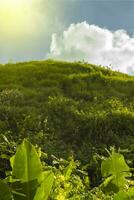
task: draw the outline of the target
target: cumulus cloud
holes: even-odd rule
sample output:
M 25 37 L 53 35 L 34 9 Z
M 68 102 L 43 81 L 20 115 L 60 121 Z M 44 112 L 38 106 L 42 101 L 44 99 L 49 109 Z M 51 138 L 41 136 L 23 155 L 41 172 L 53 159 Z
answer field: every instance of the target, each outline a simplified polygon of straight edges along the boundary
M 71 24 L 68 29 L 64 31 L 62 35 L 54 34 L 52 35 L 52 39 L 50 48 L 50 52 L 48 56 L 49 58 L 69 60 L 69 61 L 80 60 L 84 60 L 95 64 L 107 66 L 111 66 L 114 70 L 118 70 L 125 73 L 134 73 L 134 37 L 129 36 L 125 30 L 118 30 L 113 32 L 105 28 L 101 28 L 95 25 L 90 25 L 86 22 L 81 22 L 83 23 Z

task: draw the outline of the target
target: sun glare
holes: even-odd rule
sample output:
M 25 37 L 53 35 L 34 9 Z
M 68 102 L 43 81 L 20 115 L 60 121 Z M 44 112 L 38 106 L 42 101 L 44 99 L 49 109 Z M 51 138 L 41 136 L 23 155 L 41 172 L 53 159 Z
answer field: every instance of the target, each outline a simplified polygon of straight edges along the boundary
M 38 39 L 42 33 L 47 35 L 47 34 L 51 28 L 50 23 L 53 16 L 53 12 L 48 12 L 52 9 L 50 5 L 49 0 L 0 0 L 0 36 L 1 34 L 0 40 L 0 44 L 4 46 L 6 48 L 8 48 L 8 46 L 14 46 L 12 47 L 22 44 L 27 42 L 25 41 L 29 41 L 30 45 L 34 42 L 38 45 L 37 41 L 37 37 Z M 43 2 L 42 4 L 40 3 Z
M 28 1 L 24 0 L 2 0 L 1 3 L 3 6 L 7 6 L 10 7 L 11 5 L 11 7 L 15 6 L 19 6 L 25 4 L 23 3 L 27 3 L 30 1 L 26 0 Z
M 32 26 L 34 18 L 34 9 L 30 0 L 0 0 L 0 20 L 1 34 L 4 33 L 2 34 L 12 37 L 14 34 L 14 38 L 16 35 L 20 35 L 23 30 L 23 32 L 27 29 L 28 29 L 30 25 Z

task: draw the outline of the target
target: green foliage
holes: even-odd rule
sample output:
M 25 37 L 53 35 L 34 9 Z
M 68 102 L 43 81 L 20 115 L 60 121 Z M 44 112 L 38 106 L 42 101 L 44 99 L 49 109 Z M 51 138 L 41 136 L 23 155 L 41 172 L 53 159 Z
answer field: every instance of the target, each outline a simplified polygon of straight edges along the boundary
M 1 195 L 5 198 L 3 200 L 7 198 L 8 199 L 19 200 L 17 199 L 24 200 L 47 200 L 48 197 L 50 193 L 53 184 L 54 178 L 54 174 L 50 171 L 43 171 L 43 168 L 41 163 L 40 158 L 34 146 L 31 144 L 26 140 L 24 140 L 21 145 L 20 144 L 15 155 L 10 159 L 12 168 L 11 176 L 10 176 L 5 179 L 6 184 L 2 181 L 0 183 L 0 190 L 2 191 Z M 8 182 L 9 186 L 5 185 L 7 184 Z
M 53 173 L 49 172 L 44 172 L 42 175 L 42 181 L 40 186 L 37 190 L 35 195 L 34 200 L 47 200 L 50 194 L 53 184 L 54 178 Z
M 130 168 L 134 168 L 134 133 L 134 77 L 119 73 L 106 68 L 93 65 L 83 62 L 76 62 L 72 63 L 49 60 L 47 61 L 37 61 L 12 64 L 0 65 L 0 176 L 3 180 L 6 176 L 6 172 L 11 170 L 9 159 L 16 151 L 16 146 L 22 142 L 23 138 L 27 138 L 35 145 L 37 144 L 44 151 L 48 153 L 48 157 L 43 158 L 50 168 L 55 172 L 55 176 L 58 182 L 54 181 L 54 187 L 50 199 L 62 198 L 67 199 L 71 198 L 80 199 L 107 199 L 114 198 L 105 194 L 107 190 L 105 187 L 114 182 L 116 193 L 120 189 L 115 183 L 115 176 L 118 174 L 113 172 L 104 178 L 105 191 L 97 187 L 102 183 L 101 166 L 101 161 L 102 155 L 106 156 L 105 148 L 109 149 L 110 146 L 114 146 L 118 150 L 122 152 L 127 164 L 129 164 Z M 29 152 L 31 152 L 31 146 L 27 147 L 27 151 L 21 151 L 22 157 L 17 156 L 16 167 L 13 171 L 14 176 L 18 176 L 25 180 L 30 178 L 28 185 L 30 193 L 34 196 L 35 189 L 40 184 L 38 178 L 31 180 L 32 175 L 29 178 L 24 170 L 27 170 L 33 160 L 29 157 L 31 161 L 27 163 L 27 168 L 23 168 L 23 174 L 18 174 L 19 166 L 19 161 L 24 166 L 25 162 L 20 161 Z M 19 199 L 24 197 L 24 192 L 27 187 L 27 182 L 16 181 L 12 184 L 14 188 L 14 196 Z M 56 157 L 68 160 L 69 156 L 75 158 L 69 162 L 64 164 L 59 161 L 59 164 L 53 164 L 50 154 L 54 154 Z M 39 193 L 42 193 L 42 198 L 45 198 L 42 192 L 45 184 L 42 179 L 42 188 L 38 189 Z M 88 179 L 87 173 L 89 175 L 90 185 L 83 182 Z M 79 173 L 86 169 L 86 176 Z M 82 163 L 79 166 L 74 160 L 78 160 Z M 108 195 L 114 190 L 109 189 Z M 93 187 L 95 191 L 89 192 Z M 127 177 L 122 175 L 124 180 Z M 23 191 L 20 191 L 20 184 Z M 44 169 L 44 161 L 42 166 Z M 118 173 L 125 174 L 119 171 Z M 31 170 L 32 173 L 35 171 Z
M 7 184 L 0 180 L 0 199 L 3 200 L 12 200 L 12 197 L 11 192 L 8 186 L 7 185 Z
M 14 179 L 18 179 L 22 181 L 23 182 L 28 182 L 38 178 L 41 175 L 42 171 L 42 166 L 37 153 L 34 147 L 26 140 L 24 140 L 22 144 L 18 147 L 16 154 L 11 159 L 11 165 L 13 170 L 12 171 L 12 175 Z
M 47 165 L 47 163 L 41 163 L 40 158 L 45 159 L 46 155 L 38 149 L 33 146 L 28 140 L 24 139 L 22 143 L 19 145 L 15 154 L 10 160 L 11 161 L 12 171 L 8 174 L 10 175 L 4 179 L 6 180 L 0 180 L 0 199 L 5 200 L 48 200 L 46 199 L 55 200 L 85 200 L 89 199 L 94 200 L 133 200 L 134 196 L 134 188 L 132 185 L 134 182 L 129 180 L 130 176 L 130 169 L 126 163 L 123 156 L 113 150 L 109 157 L 102 161 L 102 168 L 101 166 L 102 175 L 105 179 L 103 183 L 99 187 L 91 188 L 90 185 L 90 178 L 85 170 L 80 169 L 80 163 L 76 161 L 71 157 L 69 162 L 63 159 L 59 159 L 53 156 L 53 161 L 52 165 Z
M 51 199 L 53 200 L 57 200 L 62 199 L 60 200 L 73 199 L 83 199 L 85 200 L 88 195 L 88 194 L 90 187 L 89 178 L 87 172 L 79 169 L 79 162 L 73 160 L 73 158 L 72 157 L 69 163 L 66 161 L 62 159 L 58 160 L 56 158 L 56 163 L 59 164 L 59 169 L 55 169 L 55 174 L 56 178 L 54 183 L 53 192 L 51 195 Z
M 133 132 L 134 128 L 133 101 L 134 78 L 124 74 L 119 73 L 103 67 L 100 67 L 83 62 L 76 62 L 72 63 L 49 60 L 47 61 L 37 61 L 13 64 L 13 62 L 0 67 L 0 133 L 10 132 L 7 137 L 11 137 L 16 141 L 21 138 L 28 137 L 32 142 L 37 143 L 47 150 L 48 153 L 54 153 L 58 156 L 66 158 L 69 156 L 70 152 L 73 152 L 74 156 L 82 160 L 82 162 L 88 162 L 89 157 L 93 156 L 91 149 L 95 148 L 97 153 L 103 147 L 114 146 L 124 148 L 128 147 L 134 143 Z M 47 119 L 47 130 L 44 126 L 44 120 Z M 84 148 L 88 145 L 88 149 Z M 52 143 L 54 144 L 52 148 Z
M 134 198 L 134 187 L 130 188 L 126 191 L 121 191 L 117 194 L 114 196 L 113 200 L 133 200 Z
M 7 89 L 3 90 L 0 94 L 0 104 L 9 105 L 21 105 L 19 104 L 23 103 L 23 96 L 21 92 L 17 89 Z
M 124 159 L 123 155 L 116 153 L 113 149 L 112 153 L 109 158 L 108 158 L 102 162 L 101 169 L 102 175 L 105 179 L 104 183 L 102 185 L 102 190 L 107 193 L 113 192 L 117 193 L 119 190 L 124 189 L 125 185 L 127 185 L 127 181 L 126 177 L 130 177 L 131 175 L 130 170 Z

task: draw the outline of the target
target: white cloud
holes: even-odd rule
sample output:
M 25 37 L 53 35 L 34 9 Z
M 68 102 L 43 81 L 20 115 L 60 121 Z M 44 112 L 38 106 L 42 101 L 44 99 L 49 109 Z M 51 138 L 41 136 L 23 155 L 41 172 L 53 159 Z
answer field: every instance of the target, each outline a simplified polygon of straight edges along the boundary
M 50 48 L 50 52 L 48 56 L 49 58 L 69 60 L 71 61 L 78 60 L 84 60 L 96 64 L 108 66 L 112 66 L 113 69 L 123 71 L 121 72 L 130 73 L 134 73 L 134 37 L 130 37 L 125 30 L 118 30 L 114 32 L 111 31 L 105 28 L 101 28 L 97 26 L 93 25 L 89 25 L 86 21 L 81 23 L 73 24 L 72 23 L 66 31 L 64 31 L 62 35 L 53 34 L 52 36 L 52 40 Z

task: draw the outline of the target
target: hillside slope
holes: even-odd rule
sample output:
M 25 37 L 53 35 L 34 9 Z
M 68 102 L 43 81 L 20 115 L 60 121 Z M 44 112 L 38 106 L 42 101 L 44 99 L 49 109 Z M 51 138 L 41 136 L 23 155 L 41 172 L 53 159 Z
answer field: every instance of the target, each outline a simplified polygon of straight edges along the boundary
M 33 143 L 38 143 L 47 153 L 56 155 L 57 156 L 67 157 L 73 153 L 76 158 L 87 163 L 94 153 L 102 153 L 104 149 L 114 145 L 117 148 L 128 149 L 130 152 L 130 160 L 134 149 L 134 77 L 133 77 L 101 67 L 79 62 L 71 63 L 48 60 L 49 61 L 38 61 L 22 63 L 2 65 L 0 67 L 0 133 L 5 135 L 9 138 L 16 141 L 25 137 L 29 137 Z

